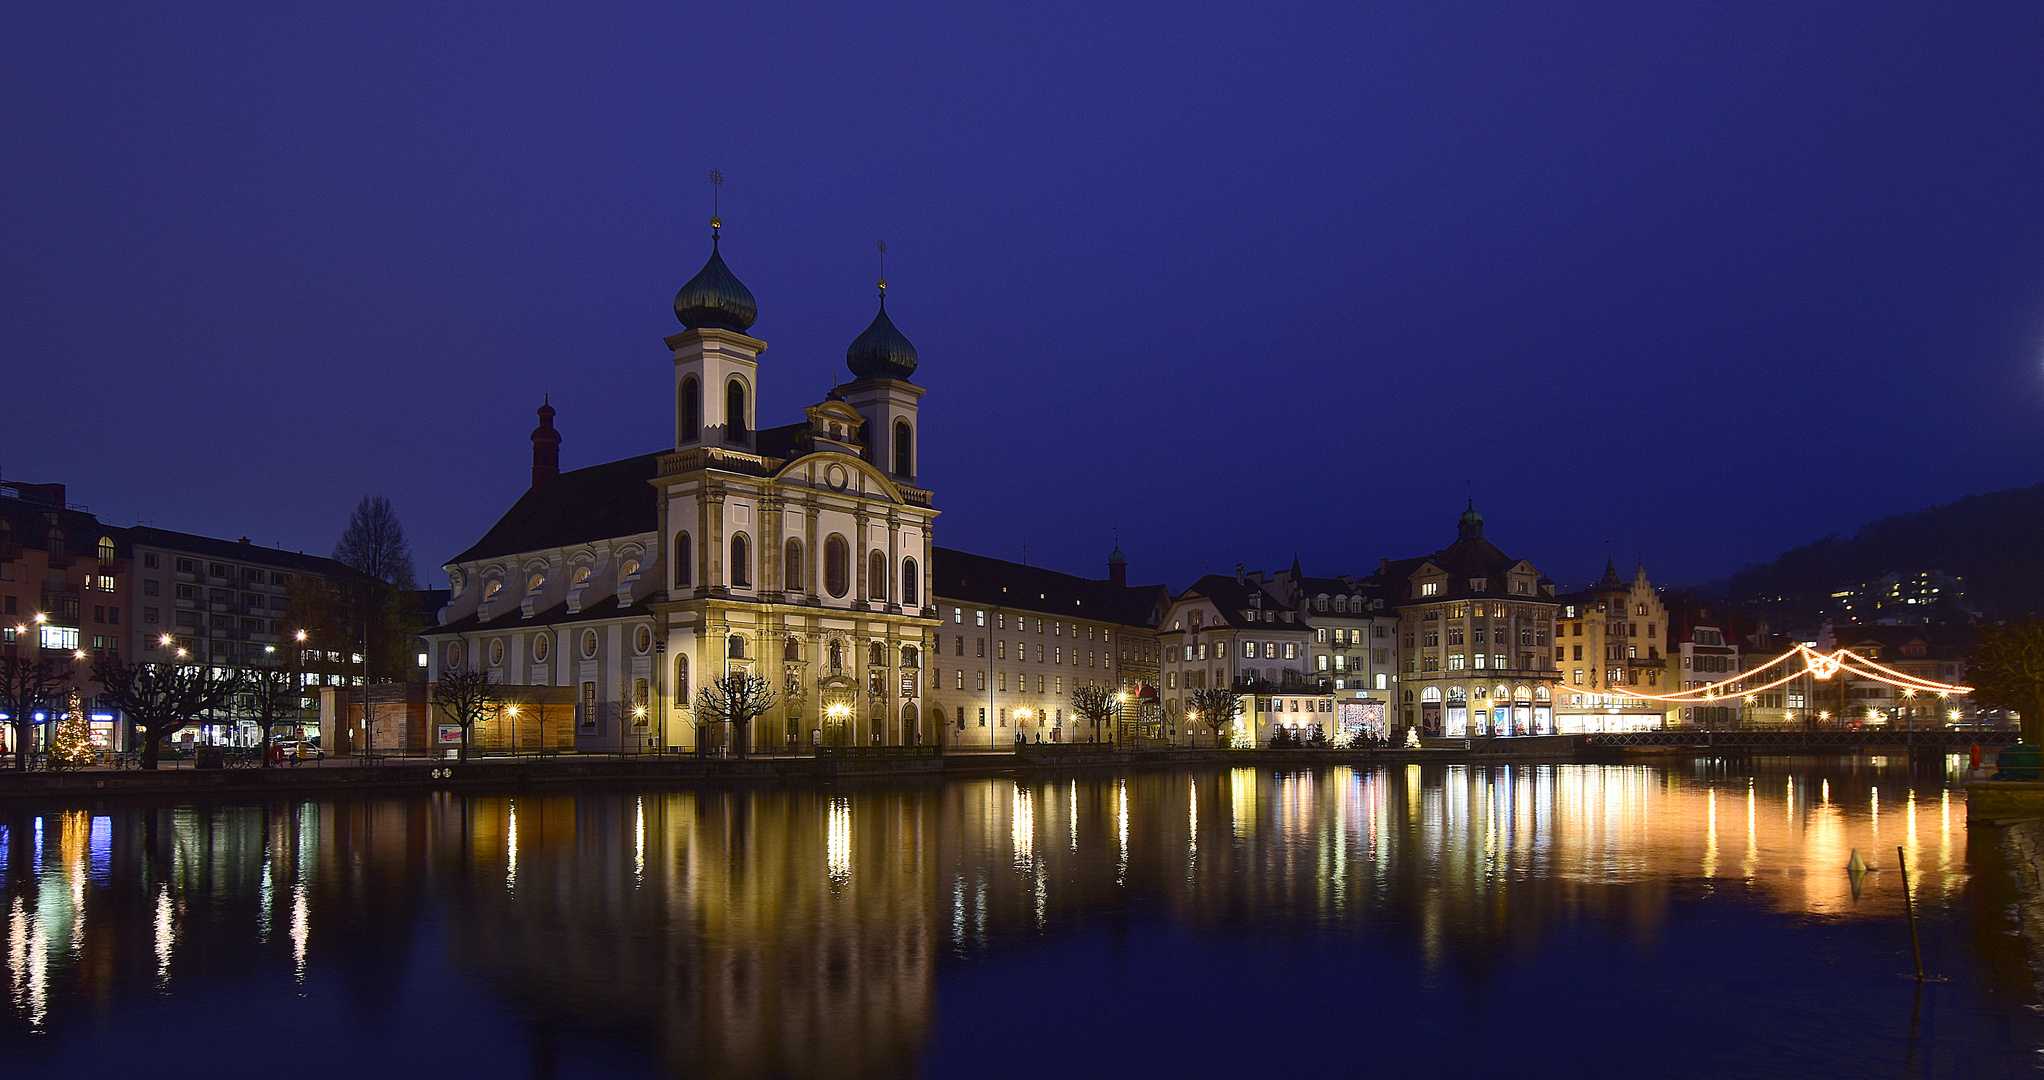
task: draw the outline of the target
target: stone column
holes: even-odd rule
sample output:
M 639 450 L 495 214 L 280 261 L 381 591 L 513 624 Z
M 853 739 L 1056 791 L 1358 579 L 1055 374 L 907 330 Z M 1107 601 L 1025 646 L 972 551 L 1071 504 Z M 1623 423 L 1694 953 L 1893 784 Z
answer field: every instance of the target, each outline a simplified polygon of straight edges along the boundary
M 705 505 L 707 518 L 704 538 L 705 558 L 705 585 L 712 593 L 723 594 L 727 592 L 724 561 L 724 510 L 726 492 L 705 490 L 701 497 Z
M 820 582 L 823 572 L 823 556 L 818 540 L 820 510 L 813 500 L 807 500 L 804 505 L 805 517 L 805 572 L 804 589 L 808 602 L 813 605 L 820 603 Z
M 869 593 L 867 582 L 869 558 L 870 554 L 868 533 L 869 519 L 864 513 L 854 513 L 854 537 L 851 554 L 855 563 L 854 570 L 853 608 L 863 610 L 870 606 L 867 598 Z
M 900 576 L 899 523 L 890 511 L 886 521 L 888 545 L 888 584 L 894 584 Z M 898 612 L 902 611 L 900 586 L 887 589 L 889 600 L 887 610 Z
M 780 598 L 783 582 L 781 577 L 782 547 L 784 541 L 781 532 L 783 500 L 772 497 L 762 497 L 759 501 L 759 514 L 758 531 L 760 551 L 758 558 L 761 578 L 756 584 L 758 593 L 763 600 Z

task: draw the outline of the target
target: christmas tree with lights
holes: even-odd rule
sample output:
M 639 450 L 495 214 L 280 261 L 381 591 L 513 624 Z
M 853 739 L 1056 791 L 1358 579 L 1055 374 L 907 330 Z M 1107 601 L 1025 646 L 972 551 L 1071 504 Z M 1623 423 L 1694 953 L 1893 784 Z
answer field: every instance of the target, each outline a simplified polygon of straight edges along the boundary
M 69 697 L 67 716 L 60 722 L 49 753 L 53 761 L 74 767 L 89 763 L 97 752 L 91 738 L 90 726 L 79 694 L 74 688 Z

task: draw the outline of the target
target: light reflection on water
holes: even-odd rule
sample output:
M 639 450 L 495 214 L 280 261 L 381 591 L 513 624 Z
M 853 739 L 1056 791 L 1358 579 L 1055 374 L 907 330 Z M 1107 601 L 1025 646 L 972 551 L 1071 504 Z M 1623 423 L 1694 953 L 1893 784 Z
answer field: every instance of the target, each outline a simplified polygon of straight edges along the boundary
M 1580 961 L 1576 934 L 1661 941 L 1699 900 L 1724 905 L 1768 933 L 1799 927 L 1809 941 L 1858 925 L 1883 949 L 1904 941 L 1896 846 L 1909 858 L 1911 893 L 1982 1028 L 2025 1033 L 2019 947 L 1991 923 L 1999 882 L 1978 883 L 1962 807 L 1936 769 L 1913 775 L 1895 762 L 1762 762 L 1755 766 L 1494 765 L 1281 771 L 1247 768 L 912 785 L 447 795 L 159 808 L 125 805 L 41 813 L 0 807 L 0 951 L 9 998 L 0 1019 L 0 1053 L 99 1046 L 108 1014 L 153 998 L 171 1009 L 202 982 L 217 997 L 221 978 L 254 998 L 282 977 L 311 1009 L 337 996 L 374 1016 L 380 999 L 465 1000 L 512 1033 L 511 1044 L 474 1048 L 526 1067 L 525 1038 L 572 1057 L 577 1038 L 605 1032 L 605 1050 L 674 1071 L 715 1075 L 892 1076 L 943 1069 L 944 1001 L 973 1014 L 948 972 L 990 971 L 1106 927 L 1152 926 L 1172 935 L 1174 956 L 1274 933 L 1351 950 L 1433 994 L 1454 994 L 1503 956 L 1532 954 L 1561 971 Z M 1875 870 L 1856 899 L 1843 868 L 1855 849 Z M 1784 956 L 1780 991 L 1799 993 L 1797 959 Z M 306 1074 L 356 1068 L 342 1049 Z

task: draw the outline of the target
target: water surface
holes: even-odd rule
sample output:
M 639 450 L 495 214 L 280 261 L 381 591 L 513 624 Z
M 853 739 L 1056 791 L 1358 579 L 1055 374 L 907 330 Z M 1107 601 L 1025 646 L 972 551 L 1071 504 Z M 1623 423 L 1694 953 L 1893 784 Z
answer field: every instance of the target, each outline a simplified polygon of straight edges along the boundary
M 599 789 L 179 804 L 112 802 L 49 810 L 0 805 L 0 1056 L 6 1075 L 359 1076 L 371 1071 L 444 1076 L 1047 1077 L 1427 1070 L 1429 1075 L 2034 1076 L 2044 1042 L 2036 989 L 2007 909 L 2012 899 L 1991 828 L 1966 828 L 1963 799 L 1939 764 L 1877 758 L 1663 765 L 1224 769 L 828 786 Z M 1927 967 L 1942 980 L 1917 993 L 1896 846 L 1905 849 Z M 1856 896 L 1844 868 L 1854 848 L 1874 867 Z

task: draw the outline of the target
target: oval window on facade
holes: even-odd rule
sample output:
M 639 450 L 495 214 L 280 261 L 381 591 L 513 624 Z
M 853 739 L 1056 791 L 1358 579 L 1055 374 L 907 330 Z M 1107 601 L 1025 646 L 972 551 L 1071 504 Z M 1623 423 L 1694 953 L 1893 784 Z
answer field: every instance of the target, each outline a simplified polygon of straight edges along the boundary
M 502 664 L 505 648 L 502 638 L 491 641 L 489 649 L 489 658 L 491 666 L 497 666 Z
M 652 642 L 652 633 L 650 628 L 642 626 L 636 629 L 634 641 L 636 652 L 642 655 L 650 650 Z
M 462 652 L 460 642 L 450 642 L 446 647 L 446 662 L 450 668 L 460 668 Z
M 584 629 L 581 639 L 581 650 L 583 658 L 587 659 L 594 658 L 597 652 L 598 640 L 596 631 L 592 629 Z
M 532 654 L 535 661 L 545 662 L 550 654 L 550 643 L 548 637 L 544 634 L 535 636 L 532 647 Z

